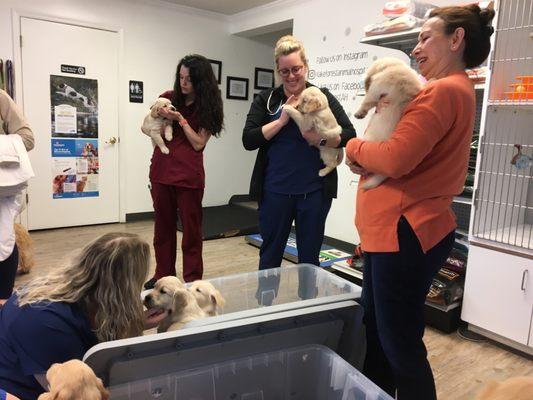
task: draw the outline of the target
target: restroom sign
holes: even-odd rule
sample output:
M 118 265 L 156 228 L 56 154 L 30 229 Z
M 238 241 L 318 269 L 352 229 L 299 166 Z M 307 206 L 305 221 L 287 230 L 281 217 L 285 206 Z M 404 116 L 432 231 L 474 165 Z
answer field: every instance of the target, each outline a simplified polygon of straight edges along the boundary
M 129 81 L 129 101 L 133 103 L 143 103 L 143 82 L 141 81 Z

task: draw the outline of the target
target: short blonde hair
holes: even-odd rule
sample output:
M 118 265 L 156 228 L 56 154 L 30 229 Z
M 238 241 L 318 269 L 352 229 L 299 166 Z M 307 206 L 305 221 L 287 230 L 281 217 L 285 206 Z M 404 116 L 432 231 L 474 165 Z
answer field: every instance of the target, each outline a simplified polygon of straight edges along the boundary
M 149 245 L 136 234 L 121 232 L 104 234 L 85 246 L 71 261 L 43 277 L 35 279 L 17 291 L 18 306 L 29 305 L 40 302 L 56 302 L 75 303 L 80 304 L 85 313 L 94 313 L 95 333 L 100 342 L 136 336 L 142 334 L 144 319 L 141 298 L 142 285 L 149 269 L 150 255 Z
M 305 66 L 307 67 L 308 65 L 303 44 L 292 35 L 285 35 L 278 40 L 275 47 L 274 55 L 276 66 L 278 66 L 279 57 L 288 55 L 293 53 L 299 51 L 301 59 Z

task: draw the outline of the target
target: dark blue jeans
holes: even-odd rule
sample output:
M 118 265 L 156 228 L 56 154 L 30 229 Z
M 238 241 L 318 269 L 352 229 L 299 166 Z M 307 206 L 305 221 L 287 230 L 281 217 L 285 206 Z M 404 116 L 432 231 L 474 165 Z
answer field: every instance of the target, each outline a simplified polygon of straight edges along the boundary
M 365 259 L 363 279 L 362 303 L 365 312 L 364 319 L 367 336 L 367 351 L 363 373 L 393 397 L 397 391 L 397 398 L 401 400 L 428 400 L 437 399 L 433 375 L 427 357 L 427 351 L 423 341 L 424 327 L 424 303 L 434 276 L 442 266 L 450 253 L 454 242 L 454 231 L 450 232 L 444 239 L 424 254 L 413 230 L 405 218 L 401 217 L 398 223 L 399 252 L 375 253 L 365 253 Z

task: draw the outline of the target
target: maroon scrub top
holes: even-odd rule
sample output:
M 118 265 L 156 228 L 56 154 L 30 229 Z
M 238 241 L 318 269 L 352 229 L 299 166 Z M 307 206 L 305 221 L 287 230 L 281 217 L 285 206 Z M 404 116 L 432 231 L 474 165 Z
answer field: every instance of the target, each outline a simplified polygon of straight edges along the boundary
M 173 138 L 170 142 L 164 141 L 171 152 L 167 155 L 162 153 L 156 145 L 152 156 L 149 177 L 151 182 L 193 189 L 200 189 L 205 187 L 205 175 L 203 163 L 203 150 L 196 151 L 189 142 L 181 126 L 174 120 L 173 129 Z M 194 103 L 189 106 L 184 106 L 178 109 L 194 131 L 198 133 L 199 125 L 194 110 Z M 159 96 L 172 99 L 173 91 L 168 91 Z

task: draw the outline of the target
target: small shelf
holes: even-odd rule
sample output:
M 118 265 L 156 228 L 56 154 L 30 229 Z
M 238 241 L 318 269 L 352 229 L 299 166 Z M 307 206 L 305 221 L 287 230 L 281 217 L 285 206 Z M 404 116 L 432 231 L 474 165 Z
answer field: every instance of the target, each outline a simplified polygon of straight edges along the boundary
M 477 90 L 485 90 L 486 86 L 486 84 L 484 83 L 475 83 L 474 85 L 474 89 Z
M 362 281 L 363 277 L 363 276 L 362 272 L 361 272 L 349 267 L 344 267 L 339 265 L 333 264 L 329 267 L 336 270 L 353 277 Z
M 491 106 L 497 106 L 520 107 L 529 107 L 533 106 L 533 100 L 509 100 L 504 99 L 500 100 L 488 100 L 488 105 Z
M 427 301 L 425 302 L 426 306 L 429 306 L 437 309 L 444 312 L 449 312 L 449 311 L 458 307 L 461 306 L 462 302 L 462 297 L 461 299 L 454 302 L 448 305 L 441 305 Z
M 410 52 L 415 47 L 418 42 L 418 38 L 421 28 L 419 27 L 410 30 L 397 32 L 386 34 L 370 36 L 367 36 L 360 40 L 361 43 L 373 45 L 390 48 L 406 52 Z
M 524 254 L 530 253 L 533 249 L 533 228 L 532 224 L 516 224 L 518 225 L 509 226 L 486 231 L 473 233 L 474 238 L 484 239 L 494 243 L 495 246 L 504 245 L 509 245 L 516 248 L 516 251 L 526 253 Z
M 456 196 L 453 198 L 453 202 L 461 203 L 463 204 L 467 204 L 471 205 L 472 203 L 472 199 L 468 197 L 460 196 Z

